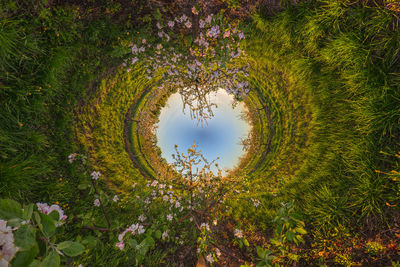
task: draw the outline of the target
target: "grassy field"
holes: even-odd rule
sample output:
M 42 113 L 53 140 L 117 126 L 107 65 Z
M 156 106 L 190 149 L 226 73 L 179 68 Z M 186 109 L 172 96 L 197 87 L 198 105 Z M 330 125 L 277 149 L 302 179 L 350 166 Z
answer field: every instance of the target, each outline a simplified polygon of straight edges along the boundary
M 230 263 L 236 266 L 260 262 L 256 247 L 270 250 L 275 266 L 398 266 L 400 260 L 398 224 L 400 201 L 399 173 L 400 65 L 400 47 L 399 12 L 394 5 L 375 4 L 369 1 L 325 0 L 307 0 L 293 5 L 286 1 L 283 10 L 273 15 L 267 5 L 257 7 L 241 24 L 247 34 L 242 44 L 248 56 L 250 93 L 245 101 L 251 112 L 254 130 L 253 142 L 248 155 L 234 175 L 236 187 L 226 195 L 225 210 L 220 216 L 222 234 L 215 239 L 226 248 L 220 266 Z M 159 110 L 171 92 L 156 93 L 160 76 L 147 80 L 145 67 L 139 64 L 128 73 L 121 65 L 132 39 L 151 38 L 146 32 L 151 27 L 153 12 L 144 4 L 130 2 L 124 14 L 124 1 L 81 5 L 68 2 L 61 6 L 45 1 L 32 1 L 24 5 L 22 1 L 0 3 L 0 196 L 24 203 L 46 202 L 59 204 L 69 216 L 64 237 L 84 243 L 85 251 L 81 256 L 62 260 L 61 266 L 133 266 L 138 253 L 121 251 L 115 247 L 120 232 L 141 214 L 143 207 L 136 199 L 152 192 L 146 185 L 162 168 L 162 159 L 156 158 L 160 151 L 152 148 L 154 140 L 147 130 L 143 136 L 137 122 L 148 116 L 151 123 L 156 121 Z M 181 247 L 176 239 L 154 245 L 143 261 L 143 266 L 172 266 L 195 264 L 197 236 L 177 227 L 176 233 L 185 233 L 188 241 Z M 98 196 L 109 210 L 113 231 L 101 231 L 109 223 L 100 210 L 93 207 L 94 195 Z M 234 230 L 233 224 L 244 231 L 249 246 L 239 245 L 238 240 L 226 237 Z M 102 173 L 97 192 L 90 188 L 90 173 L 95 170 Z M 68 155 L 75 152 L 82 156 L 82 164 L 68 162 Z M 121 201 L 115 204 L 111 197 L 117 193 Z M 152 214 L 162 213 L 164 208 L 160 206 Z M 290 226 L 282 226 L 279 221 L 286 221 Z M 254 199 L 260 200 L 260 205 L 254 206 Z

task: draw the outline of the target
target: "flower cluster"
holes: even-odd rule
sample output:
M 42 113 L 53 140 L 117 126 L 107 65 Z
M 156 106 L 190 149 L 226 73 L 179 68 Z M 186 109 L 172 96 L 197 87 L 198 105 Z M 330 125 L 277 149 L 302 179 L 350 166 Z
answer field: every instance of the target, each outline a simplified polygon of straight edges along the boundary
M 198 119 L 205 115 L 212 116 L 211 106 L 207 98 L 208 94 L 221 88 L 225 89 L 239 98 L 249 92 L 249 84 L 245 80 L 247 76 L 248 65 L 242 66 L 233 62 L 239 58 L 245 58 L 247 54 L 240 48 L 239 41 L 244 39 L 244 33 L 235 26 L 224 22 L 223 18 L 211 14 L 204 19 L 200 19 L 197 25 L 193 25 L 187 16 L 183 15 L 167 22 L 163 25 L 161 21 L 156 23 L 157 42 L 152 45 L 144 39 L 135 44 L 131 43 L 131 55 L 123 64 L 130 72 L 132 65 L 141 62 L 146 66 L 147 79 L 151 79 L 160 69 L 163 74 L 164 85 L 179 88 L 185 104 L 189 106 L 192 116 Z M 186 36 L 192 35 L 192 41 L 182 41 L 182 34 Z M 193 11 L 197 14 L 198 10 L 194 7 Z M 193 27 L 200 31 L 194 31 Z M 201 108 L 204 112 L 198 112 Z
M 255 199 L 251 198 L 251 200 L 254 206 L 257 207 L 262 203 L 257 199 Z
M 50 206 L 46 203 L 36 203 L 37 206 L 39 211 L 44 214 L 49 214 L 53 211 L 57 211 L 59 214 L 59 220 L 62 221 L 66 219 L 67 217 L 68 216 L 64 215 L 64 211 L 58 205 L 54 204 Z
M 13 258 L 18 250 L 14 243 L 14 237 L 12 231 L 14 230 L 9 226 L 7 226 L 7 221 L 3 220 L 0 219 L 0 266 L 9 266 L 9 263 Z
M 71 163 L 75 161 L 78 154 L 77 153 L 73 153 L 69 155 L 68 158 L 69 163 Z
M 132 225 L 122 232 L 118 237 L 119 242 L 117 244 L 116 242 L 116 247 L 117 247 L 121 250 L 123 250 L 125 246 L 124 239 L 125 235 L 129 232 L 133 235 L 138 234 L 136 235 L 140 235 L 142 234 L 146 231 L 143 226 L 144 225 L 138 224 L 132 224 Z

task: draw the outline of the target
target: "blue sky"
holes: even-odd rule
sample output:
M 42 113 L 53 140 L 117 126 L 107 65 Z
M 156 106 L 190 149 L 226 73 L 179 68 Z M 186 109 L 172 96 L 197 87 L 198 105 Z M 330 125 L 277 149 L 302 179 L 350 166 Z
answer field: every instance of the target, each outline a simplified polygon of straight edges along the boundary
M 169 163 L 173 162 L 172 154 L 175 154 L 175 144 L 177 144 L 180 152 L 186 153 L 188 148 L 190 148 L 194 142 L 198 142 L 199 147 L 206 159 L 210 161 L 219 157 L 218 164 L 223 171 L 226 168 L 230 169 L 236 166 L 239 162 L 239 157 L 243 156 L 242 146 L 239 143 L 241 137 L 247 137 L 250 130 L 250 125 L 239 117 L 242 112 L 247 110 L 244 104 L 240 103 L 232 108 L 233 97 L 227 94 L 225 90 L 220 89 L 219 91 L 211 95 L 211 100 L 219 106 L 213 109 L 214 117 L 208 121 L 208 125 L 198 125 L 197 121 L 190 118 L 190 113 L 188 109 L 182 112 L 183 104 L 179 93 L 173 94 L 168 100 L 166 105 L 161 111 L 158 126 L 156 133 L 158 141 L 158 145 L 161 149 L 163 158 Z

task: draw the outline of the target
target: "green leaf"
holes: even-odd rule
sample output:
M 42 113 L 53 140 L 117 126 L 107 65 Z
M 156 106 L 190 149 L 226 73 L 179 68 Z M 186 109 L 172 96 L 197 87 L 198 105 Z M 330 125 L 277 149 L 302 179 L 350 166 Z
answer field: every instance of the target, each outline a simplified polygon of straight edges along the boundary
M 157 230 L 154 234 L 154 236 L 158 239 L 160 239 L 162 236 L 162 232 L 159 230 Z
M 55 223 L 55 221 L 48 215 L 44 214 L 40 214 L 41 223 L 43 227 L 43 230 L 42 230 L 46 237 L 49 237 L 54 234 L 56 228 Z
M 45 258 L 41 264 L 41 267 L 58 267 L 60 264 L 60 256 L 55 251 L 51 251 L 47 257 Z
M 80 184 L 78 186 L 79 191 L 80 190 L 85 190 L 88 186 L 88 184 L 84 183 Z
M 83 245 L 77 242 L 69 241 L 65 241 L 60 243 L 57 245 L 57 248 L 63 252 L 68 256 L 72 257 L 77 256 L 83 253 L 85 248 Z
M 296 234 L 291 231 L 289 231 L 286 233 L 286 237 L 288 241 L 292 242 L 294 239 L 295 235 Z
M 256 251 L 257 249 L 257 254 L 259 257 L 259 258 L 263 259 L 266 253 L 261 247 L 257 246 Z
M 243 244 L 248 247 L 249 247 L 249 243 L 247 239 L 245 237 L 243 240 Z
M 60 217 L 60 213 L 58 211 L 54 210 L 49 214 L 48 215 L 55 221 L 59 221 Z
M 41 263 L 37 260 L 35 260 L 28 266 L 31 267 L 40 267 Z
M 302 234 L 302 235 L 307 234 L 307 232 L 304 228 L 300 227 L 296 227 L 295 230 L 297 233 Z
M 35 241 L 35 243 L 29 250 L 21 251 L 18 252 L 13 260 L 12 259 L 11 266 L 16 267 L 23 267 L 30 266 L 31 263 L 34 259 L 37 254 L 38 254 L 39 250 L 38 244 Z
M 9 199 L 0 199 L 0 218 L 6 220 L 16 218 L 22 218 L 22 209 L 21 205 L 17 202 L 13 200 Z
M 28 204 L 30 205 L 24 205 L 23 215 L 22 218 L 26 221 L 30 220 L 32 216 L 33 210 L 33 206 L 35 205 L 31 204 Z
M 29 249 L 36 244 L 35 235 L 35 230 L 30 226 L 28 225 L 24 225 L 18 229 L 14 234 L 15 245 L 25 250 Z

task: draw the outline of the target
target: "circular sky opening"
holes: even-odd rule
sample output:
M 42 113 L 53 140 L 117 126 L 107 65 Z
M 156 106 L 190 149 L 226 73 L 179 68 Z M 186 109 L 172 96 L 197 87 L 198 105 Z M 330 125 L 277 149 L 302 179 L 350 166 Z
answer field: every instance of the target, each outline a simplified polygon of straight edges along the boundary
M 239 163 L 240 159 L 245 153 L 241 140 L 248 137 L 251 127 L 248 121 L 244 120 L 242 115 L 249 111 L 243 102 L 239 102 L 233 106 L 234 101 L 234 97 L 226 92 L 226 90 L 221 89 L 210 94 L 210 102 L 214 103 L 218 106 L 213 108 L 213 117 L 207 120 L 207 124 L 202 124 L 191 118 L 189 109 L 187 107 L 183 113 L 183 104 L 182 99 L 179 93 L 172 94 L 165 105 L 161 110 L 156 131 L 157 141 L 162 153 L 162 157 L 170 164 L 175 163 L 172 154 L 176 154 L 175 145 L 178 145 L 178 149 L 180 153 L 187 154 L 187 150 L 196 142 L 200 151 L 207 160 L 211 161 L 219 158 L 216 162 L 221 170 L 223 175 L 227 174 L 228 170 L 233 170 Z M 217 170 L 214 166 L 211 171 L 215 172 Z

